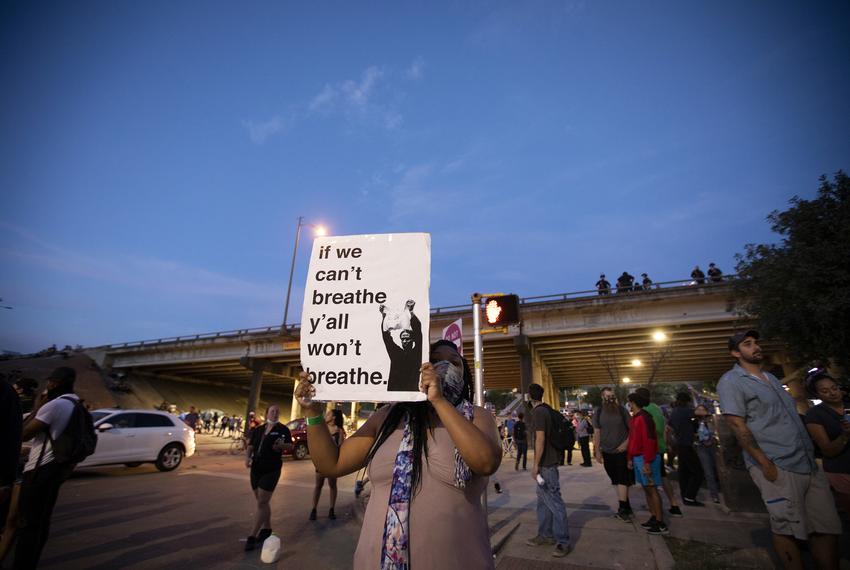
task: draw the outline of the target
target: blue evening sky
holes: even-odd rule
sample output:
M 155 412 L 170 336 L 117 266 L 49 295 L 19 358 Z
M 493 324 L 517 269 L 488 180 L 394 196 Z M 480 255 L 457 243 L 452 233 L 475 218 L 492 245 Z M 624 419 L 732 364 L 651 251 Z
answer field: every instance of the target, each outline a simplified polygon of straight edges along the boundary
M 335 234 L 428 231 L 433 237 L 431 305 L 465 304 L 474 291 L 514 292 L 524 296 L 590 289 L 600 273 L 647 272 L 657 281 L 680 279 L 712 260 L 728 272 L 745 243 L 773 240 L 765 216 L 795 195 L 814 196 L 819 175 L 850 168 L 850 11 L 846 2 L 705 1 L 675 2 L 506 1 L 502 2 L 110 2 L 4 2 L 0 10 L 0 189 L 0 296 L 13 310 L 0 310 L 0 350 L 32 351 L 53 343 L 90 345 L 280 323 L 298 214 L 328 225 Z M 299 321 L 309 238 L 300 249 L 290 314 Z

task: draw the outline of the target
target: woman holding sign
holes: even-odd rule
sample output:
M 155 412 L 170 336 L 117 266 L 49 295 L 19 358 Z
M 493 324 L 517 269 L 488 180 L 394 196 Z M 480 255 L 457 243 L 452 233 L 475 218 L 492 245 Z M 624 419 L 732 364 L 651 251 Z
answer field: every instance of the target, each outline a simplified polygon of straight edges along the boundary
M 427 396 L 427 401 L 398 403 L 378 409 L 361 428 L 337 448 L 322 416 L 324 406 L 311 401 L 314 389 L 303 372 L 295 394 L 306 413 L 311 457 L 318 471 L 328 477 L 340 477 L 366 466 L 373 486 L 354 559 L 354 570 L 419 568 L 464 569 L 493 568 L 488 529 L 481 499 L 489 476 L 498 469 L 502 456 L 496 424 L 491 413 L 472 404 L 472 380 L 468 365 L 452 342 L 442 340 L 431 345 L 430 362 L 421 367 L 421 389 Z

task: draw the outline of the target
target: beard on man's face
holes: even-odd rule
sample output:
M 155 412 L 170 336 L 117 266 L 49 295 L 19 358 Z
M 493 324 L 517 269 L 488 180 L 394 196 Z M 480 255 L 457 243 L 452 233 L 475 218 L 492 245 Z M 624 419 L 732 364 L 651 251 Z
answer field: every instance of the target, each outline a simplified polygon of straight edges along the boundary
M 750 364 L 761 364 L 764 360 L 764 356 L 762 351 L 759 349 L 754 351 L 748 355 L 742 352 L 741 355 L 741 359 Z

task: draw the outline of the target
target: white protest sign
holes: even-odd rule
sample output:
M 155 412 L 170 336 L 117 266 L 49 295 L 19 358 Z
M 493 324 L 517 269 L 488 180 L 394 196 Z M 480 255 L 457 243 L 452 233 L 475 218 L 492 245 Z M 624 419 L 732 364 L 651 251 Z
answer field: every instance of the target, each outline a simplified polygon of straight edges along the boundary
M 459 354 L 463 356 L 462 320 L 463 319 L 458 319 L 443 329 L 442 336 L 443 339 L 454 343 L 457 347 Z
M 430 235 L 425 233 L 402 233 L 321 237 L 314 240 L 305 292 L 301 323 L 300 346 L 302 364 L 316 390 L 315 400 L 323 401 L 421 401 L 427 397 L 419 389 L 420 365 L 429 360 L 429 334 Z

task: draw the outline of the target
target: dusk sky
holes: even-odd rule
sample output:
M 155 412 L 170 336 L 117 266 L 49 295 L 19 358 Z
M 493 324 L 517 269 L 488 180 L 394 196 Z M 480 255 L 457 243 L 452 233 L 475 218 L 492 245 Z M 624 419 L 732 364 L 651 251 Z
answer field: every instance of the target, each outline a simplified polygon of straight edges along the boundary
M 29 352 L 57 343 L 90 345 L 280 324 L 298 215 L 327 226 L 337 235 L 419 231 L 432 233 L 431 306 L 466 304 L 474 291 L 502 291 L 527 296 L 591 289 L 599 274 L 648 273 L 657 281 L 684 279 L 695 265 L 715 262 L 728 273 L 746 243 L 775 240 L 764 217 L 796 195 L 812 197 L 820 175 L 850 169 L 850 9 L 847 2 L 515 2 L 107 2 L 4 2 L 0 8 L 0 189 L 0 304 L 15 307 L 0 310 L 0 349 Z M 310 235 L 305 231 L 295 275 L 289 320 L 299 321 Z

